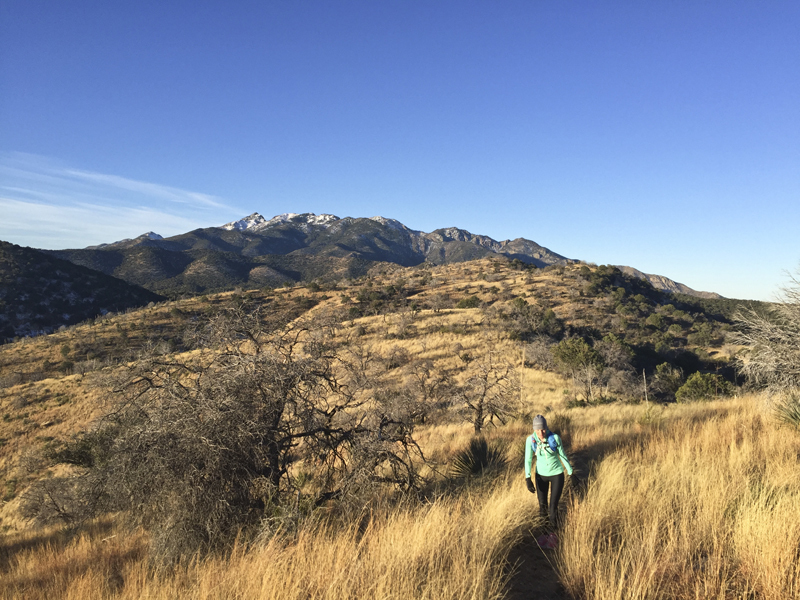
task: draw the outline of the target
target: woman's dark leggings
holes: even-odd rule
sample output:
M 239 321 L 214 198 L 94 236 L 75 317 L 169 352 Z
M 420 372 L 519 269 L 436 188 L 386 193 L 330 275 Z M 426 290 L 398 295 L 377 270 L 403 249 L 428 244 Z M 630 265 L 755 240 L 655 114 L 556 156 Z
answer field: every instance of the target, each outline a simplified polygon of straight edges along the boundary
M 542 516 L 548 515 L 548 488 L 552 485 L 550 492 L 549 511 L 549 518 L 551 526 L 556 530 L 559 521 L 558 506 L 562 492 L 564 487 L 565 477 L 563 472 L 557 475 L 549 476 L 543 476 L 537 473 L 535 475 L 535 483 L 540 512 Z

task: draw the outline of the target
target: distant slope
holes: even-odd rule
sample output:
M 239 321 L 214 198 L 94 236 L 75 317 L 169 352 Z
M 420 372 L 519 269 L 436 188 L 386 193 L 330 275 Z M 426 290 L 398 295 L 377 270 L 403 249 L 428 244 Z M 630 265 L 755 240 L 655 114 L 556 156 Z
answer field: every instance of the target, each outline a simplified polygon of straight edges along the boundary
M 53 331 L 63 325 L 71 325 L 107 312 L 141 306 L 164 298 L 147 290 L 102 273 L 34 249 L 0 241 L 0 340 L 21 336 Z
M 666 277 L 659 275 L 646 274 L 632 267 L 626 266 L 617 266 L 621 271 L 627 275 L 631 275 L 649 282 L 657 289 L 673 293 L 682 294 L 709 299 L 721 299 L 724 297 L 714 292 L 697 291 L 683 284 L 674 281 Z

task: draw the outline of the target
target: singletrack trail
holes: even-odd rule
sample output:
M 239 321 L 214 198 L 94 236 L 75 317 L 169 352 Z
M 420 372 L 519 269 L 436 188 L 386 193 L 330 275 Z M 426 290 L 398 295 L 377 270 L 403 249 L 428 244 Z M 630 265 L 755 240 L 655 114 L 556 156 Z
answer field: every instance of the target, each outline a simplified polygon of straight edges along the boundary
M 554 550 L 542 550 L 537 544 L 533 532 L 511 551 L 509 558 L 510 564 L 514 571 L 507 590 L 506 600 L 570 600 L 559 580 L 552 563 L 554 559 Z
M 542 549 L 537 543 L 537 538 L 545 532 L 544 526 L 526 532 L 521 542 L 514 547 L 509 555 L 509 567 L 513 573 L 508 585 L 505 600 L 573 600 L 562 585 L 555 570 L 555 558 L 557 550 Z M 570 457 L 574 470 L 584 481 L 590 471 L 591 461 L 588 456 L 582 453 L 576 453 Z M 584 492 L 568 484 L 565 488 L 561 503 L 562 519 L 566 508 L 565 501 L 575 495 Z M 532 494 L 530 505 L 531 511 L 538 511 L 537 499 Z M 563 526 L 569 527 L 568 523 L 562 521 Z

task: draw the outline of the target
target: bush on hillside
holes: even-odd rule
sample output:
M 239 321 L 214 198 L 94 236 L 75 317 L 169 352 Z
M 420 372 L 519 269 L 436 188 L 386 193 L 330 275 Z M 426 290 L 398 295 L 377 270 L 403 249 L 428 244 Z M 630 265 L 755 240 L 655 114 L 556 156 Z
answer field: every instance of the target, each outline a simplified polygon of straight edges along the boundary
M 581 390 L 585 402 L 594 402 L 604 364 L 600 354 L 582 338 L 568 338 L 555 345 L 552 349 L 553 357 L 560 372 L 571 377 L 575 386 Z
M 421 483 L 411 456 L 419 456 L 412 435 L 415 416 L 411 407 L 391 394 L 373 394 L 373 374 L 379 365 L 350 347 L 336 346 L 330 334 L 335 324 L 299 320 L 281 328 L 270 322 L 268 310 L 233 306 L 212 318 L 197 334 L 194 362 L 182 362 L 155 355 L 145 356 L 116 383 L 120 401 L 98 426 L 52 455 L 53 461 L 70 464 L 77 470 L 71 476 L 47 478 L 31 487 L 22 506 L 27 517 L 42 523 L 57 521 L 73 523 L 107 511 L 123 511 L 131 525 L 151 530 L 153 556 L 161 562 L 181 561 L 197 551 L 228 547 L 239 534 L 257 529 L 260 523 L 286 511 L 312 508 L 328 499 L 357 500 L 375 486 L 392 485 L 407 492 Z
M 660 364 L 656 367 L 656 371 L 652 387 L 657 396 L 664 400 L 674 400 L 676 393 L 684 383 L 684 378 L 683 371 L 679 368 L 665 362 Z
M 456 308 L 461 309 L 465 309 L 478 308 L 481 303 L 480 299 L 476 296 L 473 295 L 462 299 L 456 304 Z
M 696 372 L 689 376 L 687 380 L 675 393 L 676 400 L 679 402 L 689 402 L 710 399 L 729 395 L 732 391 L 732 385 L 719 375 L 713 374 Z

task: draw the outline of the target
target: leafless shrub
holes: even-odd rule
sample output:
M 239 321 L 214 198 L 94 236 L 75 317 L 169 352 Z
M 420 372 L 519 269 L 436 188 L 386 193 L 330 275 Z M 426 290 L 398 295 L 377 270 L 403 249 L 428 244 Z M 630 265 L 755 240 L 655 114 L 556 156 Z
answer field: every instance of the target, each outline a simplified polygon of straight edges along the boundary
M 430 415 L 445 410 L 453 385 L 448 373 L 435 367 L 431 360 L 417 360 L 410 363 L 407 367 L 407 391 L 418 399 L 419 407 L 415 415 L 420 422 L 424 423 Z
M 776 391 L 794 390 L 800 387 L 800 281 L 795 277 L 790 277 L 790 283 L 783 288 L 778 302 L 761 309 L 751 308 L 739 311 L 733 318 L 738 330 L 731 335 L 734 342 L 748 347 L 748 352 L 739 365 L 740 371 L 757 385 L 764 386 Z
M 773 409 L 778 420 L 798 426 L 800 422 L 800 282 L 796 276 L 790 276 L 790 282 L 782 289 L 778 302 L 761 309 L 751 308 L 742 310 L 733 317 L 738 330 L 731 335 L 732 342 L 745 345 L 749 349 L 739 362 L 739 369 L 755 386 L 765 388 L 776 395 Z
M 422 458 L 413 439 L 413 410 L 373 391 L 373 360 L 348 348 L 346 352 L 333 341 L 334 322 L 297 321 L 285 326 L 271 322 L 265 309 L 234 305 L 217 314 L 195 332 L 193 343 L 199 350 L 190 360 L 178 360 L 154 353 L 143 356 L 117 382 L 119 401 L 95 429 L 52 454 L 53 461 L 74 464 L 77 472 L 68 478 L 55 478 L 32 487 L 24 502 L 27 516 L 40 522 L 71 522 L 108 510 L 123 511 L 131 525 L 151 529 L 153 557 L 160 562 L 181 561 L 196 551 L 227 547 L 240 532 L 255 531 L 264 520 L 292 504 L 312 508 L 332 498 L 354 499 L 375 486 L 391 485 L 405 492 L 419 487 L 414 458 Z
M 448 308 L 452 308 L 453 303 L 447 296 L 441 293 L 435 293 L 428 298 L 428 304 L 434 313 L 438 313 L 442 310 Z
M 543 370 L 554 371 L 556 367 L 551 348 L 555 344 L 548 336 L 536 336 L 530 343 L 525 345 L 525 362 L 532 366 Z
M 407 349 L 397 346 L 393 346 L 384 358 L 384 363 L 387 370 L 390 370 L 405 366 L 411 361 L 411 356 Z
M 11 404 L 14 409 L 20 410 L 26 407 L 31 403 L 29 398 L 24 394 L 20 394 L 13 397 Z
M 470 375 L 464 384 L 453 388 L 453 398 L 472 424 L 476 433 L 480 433 L 487 423 L 492 423 L 496 417 L 503 424 L 514 412 L 514 402 L 519 390 L 519 381 L 513 366 L 498 352 L 489 352 L 469 362 L 468 371 Z

